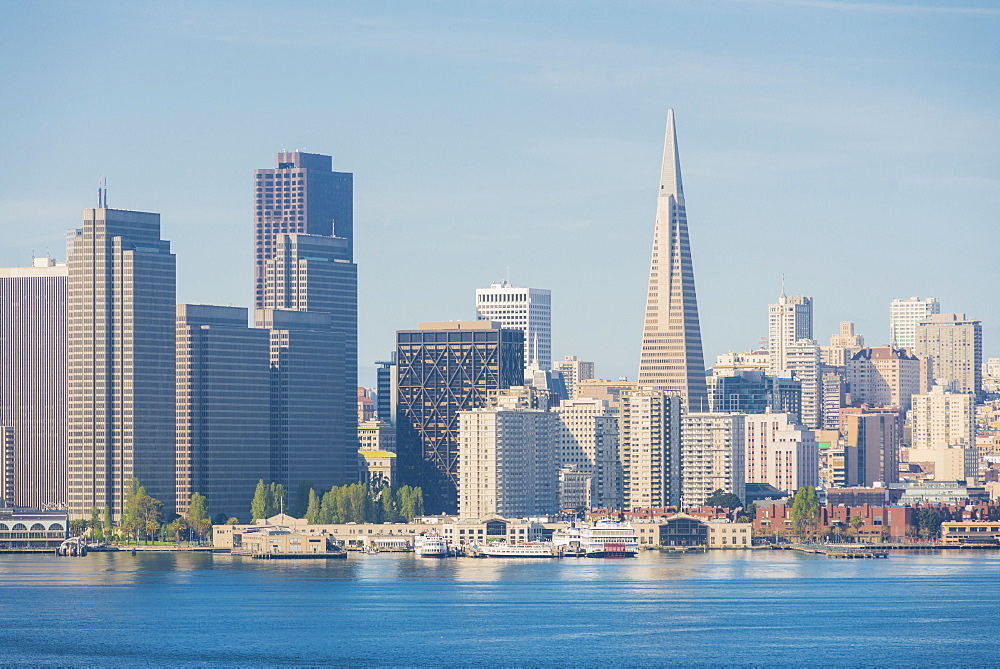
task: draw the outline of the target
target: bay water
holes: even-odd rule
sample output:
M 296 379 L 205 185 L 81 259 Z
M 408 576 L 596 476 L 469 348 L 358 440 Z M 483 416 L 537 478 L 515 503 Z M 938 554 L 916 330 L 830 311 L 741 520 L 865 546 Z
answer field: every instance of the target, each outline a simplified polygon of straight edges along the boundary
M 47 555 L 0 555 L 0 664 L 116 666 L 211 665 L 491 666 L 810 665 L 839 666 L 1000 666 L 1000 551 L 895 551 L 889 559 L 842 560 L 783 551 L 758 550 L 683 554 L 645 552 L 632 559 L 491 560 L 418 558 L 410 554 L 351 555 L 346 561 L 267 561 L 200 553 L 95 553 L 81 559 Z

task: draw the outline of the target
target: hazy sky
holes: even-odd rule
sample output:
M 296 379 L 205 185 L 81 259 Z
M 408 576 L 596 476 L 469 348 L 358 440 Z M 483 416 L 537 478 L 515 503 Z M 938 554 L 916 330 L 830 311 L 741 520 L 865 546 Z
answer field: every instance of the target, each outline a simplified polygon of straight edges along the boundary
M 158 212 L 178 260 L 179 301 L 247 305 L 252 297 L 252 170 L 272 166 L 276 149 L 300 149 L 333 155 L 334 169 L 355 173 L 355 231 L 360 283 L 360 367 L 365 385 L 374 383 L 371 362 L 390 353 L 396 331 L 424 321 L 474 318 L 474 290 L 509 275 L 513 283 L 553 290 L 553 354 L 595 360 L 600 377 L 636 376 L 666 110 L 675 108 L 706 360 L 724 351 L 751 349 L 766 331 L 766 310 L 785 276 L 788 294 L 814 296 L 817 338 L 825 344 L 840 320 L 854 320 L 870 346 L 887 343 L 889 302 L 895 297 L 937 296 L 946 312 L 963 312 L 984 322 L 985 356 L 998 356 L 997 244 L 1000 203 L 1000 2 L 847 2 L 811 0 L 596 2 L 299 2 L 1 2 L 0 12 L 0 266 L 29 265 L 32 254 L 64 257 L 65 230 L 79 225 L 82 208 L 95 206 L 98 177 L 107 177 L 111 207 Z

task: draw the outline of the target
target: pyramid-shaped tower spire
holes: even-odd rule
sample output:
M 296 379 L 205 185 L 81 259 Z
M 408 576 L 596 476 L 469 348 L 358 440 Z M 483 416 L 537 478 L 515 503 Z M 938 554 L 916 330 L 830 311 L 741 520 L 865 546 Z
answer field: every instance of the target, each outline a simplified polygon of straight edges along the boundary
M 664 390 L 681 397 L 687 411 L 708 411 L 705 371 L 696 294 L 673 113 L 671 108 L 668 115 L 650 270 L 638 381 L 640 385 Z

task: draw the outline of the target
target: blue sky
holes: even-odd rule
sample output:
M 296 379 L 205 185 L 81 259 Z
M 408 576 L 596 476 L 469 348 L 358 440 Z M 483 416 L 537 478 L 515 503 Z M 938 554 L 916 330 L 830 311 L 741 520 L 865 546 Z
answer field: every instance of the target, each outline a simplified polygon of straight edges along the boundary
M 766 309 L 786 279 L 787 293 L 814 296 L 817 338 L 825 344 L 840 320 L 854 320 L 869 345 L 885 344 L 889 303 L 894 297 L 937 296 L 946 312 L 963 312 L 984 322 L 985 356 L 998 356 L 995 286 L 1000 198 L 1000 2 L 681 1 L 654 2 L 134 3 L 7 2 L 0 4 L 0 266 L 28 265 L 32 254 L 64 257 L 65 230 L 79 225 L 82 208 L 95 206 L 98 177 L 108 178 L 110 207 L 160 212 L 164 236 L 177 254 L 179 301 L 247 305 L 252 291 L 252 170 L 272 166 L 275 150 L 296 148 L 333 155 L 335 169 L 355 172 L 355 231 L 360 280 L 360 361 L 363 383 L 373 383 L 370 363 L 391 351 L 395 331 L 424 321 L 472 318 L 475 289 L 502 278 L 553 291 L 553 353 L 595 360 L 599 376 L 635 378 L 666 109 L 675 109 L 707 364 L 720 352 L 751 349 L 766 331 Z

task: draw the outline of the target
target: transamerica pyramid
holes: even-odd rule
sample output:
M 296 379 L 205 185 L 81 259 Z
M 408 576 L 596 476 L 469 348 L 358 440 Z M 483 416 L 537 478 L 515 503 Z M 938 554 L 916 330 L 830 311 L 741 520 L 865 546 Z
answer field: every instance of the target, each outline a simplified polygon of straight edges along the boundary
M 674 113 L 671 108 L 668 113 L 649 278 L 638 381 L 641 387 L 653 387 L 681 397 L 686 411 L 708 411 L 705 370 L 695 286 L 674 121 Z

